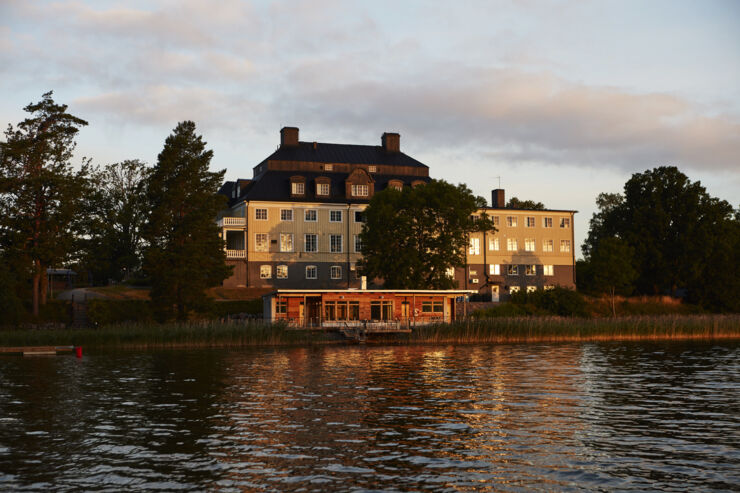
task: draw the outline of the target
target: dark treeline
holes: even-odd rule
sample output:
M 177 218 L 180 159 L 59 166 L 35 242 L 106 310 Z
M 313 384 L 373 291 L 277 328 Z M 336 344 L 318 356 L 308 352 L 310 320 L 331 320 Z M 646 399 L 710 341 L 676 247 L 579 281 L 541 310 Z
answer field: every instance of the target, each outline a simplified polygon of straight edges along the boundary
M 67 105 L 54 103 L 51 92 L 23 109 L 30 115 L 15 126 L 9 125 L 0 146 L 0 326 L 42 320 L 49 296 L 47 268 L 72 267 L 86 283 L 97 284 L 140 278 L 152 286 L 152 299 L 157 307 L 157 319 L 186 318 L 191 310 L 203 308 L 204 289 L 218 285 L 229 274 L 214 218 L 225 205 L 224 198 L 216 193 L 226 171 L 211 173 L 209 169 L 212 153 L 195 130 L 195 123 L 186 121 L 179 124 L 167 139 L 155 165 L 151 167 L 136 159 L 99 166 L 86 157 L 79 163 L 72 163 L 76 135 L 88 122 L 67 112 Z

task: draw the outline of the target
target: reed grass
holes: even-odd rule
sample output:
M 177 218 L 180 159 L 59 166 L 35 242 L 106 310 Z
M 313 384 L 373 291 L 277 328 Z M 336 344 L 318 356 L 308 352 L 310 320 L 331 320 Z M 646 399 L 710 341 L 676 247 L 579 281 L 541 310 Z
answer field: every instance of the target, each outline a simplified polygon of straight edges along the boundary
M 368 342 L 403 344 L 452 344 L 626 340 L 740 339 L 740 315 L 668 315 L 664 316 L 633 316 L 610 318 L 522 317 L 470 319 L 449 324 L 439 324 L 417 327 L 411 333 L 372 338 Z M 165 324 L 135 323 L 112 325 L 94 329 L 0 330 L 0 346 L 72 345 L 102 348 L 142 348 L 284 346 L 328 344 L 342 342 L 338 334 L 320 331 L 292 330 L 283 324 L 266 324 L 255 320 L 238 323 L 205 321 L 180 324 Z

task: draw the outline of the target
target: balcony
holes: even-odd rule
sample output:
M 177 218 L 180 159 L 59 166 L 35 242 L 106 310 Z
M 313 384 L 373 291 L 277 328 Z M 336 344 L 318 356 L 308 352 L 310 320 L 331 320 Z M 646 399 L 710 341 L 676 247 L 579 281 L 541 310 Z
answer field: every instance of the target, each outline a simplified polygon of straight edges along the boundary
M 235 250 L 227 249 L 226 252 L 226 259 L 246 258 L 246 250 Z
M 246 224 L 246 219 L 243 217 L 223 217 L 217 221 L 218 227 L 222 228 L 225 227 L 244 227 Z

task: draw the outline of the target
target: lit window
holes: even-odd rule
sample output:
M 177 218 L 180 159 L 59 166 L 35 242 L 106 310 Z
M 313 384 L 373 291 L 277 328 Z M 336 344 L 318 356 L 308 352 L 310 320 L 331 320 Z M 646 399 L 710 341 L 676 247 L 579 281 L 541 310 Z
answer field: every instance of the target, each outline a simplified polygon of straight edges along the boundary
M 535 227 L 535 217 L 528 216 L 530 217 L 526 217 L 526 227 L 531 228 Z
M 513 216 L 507 216 L 506 219 L 506 225 L 509 227 L 516 227 L 518 224 L 517 217 Z
M 469 254 L 472 255 L 479 255 L 480 253 L 480 239 L 478 238 L 470 238 L 469 250 Z
M 453 267 L 451 267 L 446 269 L 446 276 L 451 279 L 454 279 L 455 272 L 455 268 Z
M 547 228 L 551 228 L 553 223 L 553 218 L 551 217 L 544 217 L 543 220 L 543 227 Z
M 293 233 L 280 233 L 280 252 L 293 252 Z
M 525 274 L 529 276 L 533 276 L 536 275 L 536 265 L 526 265 L 525 268 Z
M 330 184 L 326 183 L 321 183 L 317 184 L 317 195 L 324 196 L 328 196 L 330 193 Z
M 477 276 L 477 270 L 471 269 L 469 269 L 469 275 L 472 276 Z
M 363 223 L 365 222 L 365 218 L 364 211 L 355 211 L 354 214 L 354 222 L 359 223 Z
M 317 279 L 317 267 L 314 265 L 308 265 L 310 266 L 306 266 L 305 273 L 306 271 L 306 279 Z
M 489 250 L 493 250 L 496 251 L 500 250 L 500 243 L 499 238 L 490 238 L 489 241 Z
M 545 285 L 544 288 L 544 290 L 552 290 L 556 287 L 553 285 Z
M 317 210 L 313 209 L 306 209 L 304 213 L 304 221 L 307 222 L 316 222 L 317 220 Z
M 536 291 L 537 290 L 536 286 L 527 286 L 526 291 L 528 293 L 532 293 Z
M 341 270 L 341 266 L 331 266 L 330 271 L 331 280 L 332 279 L 341 279 L 342 275 Z
M 570 252 L 570 248 L 571 244 L 570 245 L 570 240 L 561 240 L 560 243 L 560 251 L 563 252 Z
M 258 220 L 266 220 L 268 219 L 268 215 L 267 210 L 266 208 L 257 208 L 259 209 L 255 209 L 255 219 Z
M 495 226 L 499 226 L 500 223 L 499 216 L 493 216 L 492 218 L 494 227 Z
M 518 275 L 518 265 L 508 265 L 507 268 L 507 274 L 512 276 L 514 275 Z
M 255 233 L 255 252 L 264 252 L 268 251 L 269 247 L 269 239 L 267 233 Z
M 330 235 L 330 249 L 331 253 L 341 253 L 343 250 L 343 235 Z
M 527 238 L 526 240 L 525 238 L 525 251 L 534 252 L 535 250 L 535 243 L 536 245 L 535 239 L 531 238 Z
M 354 235 L 354 252 L 357 253 L 361 253 L 362 251 L 362 243 L 360 235 Z
M 353 196 L 358 197 L 367 197 L 369 194 L 369 186 L 367 185 L 352 185 L 351 190 Z
M 489 271 L 490 275 L 501 275 L 500 272 L 500 264 L 490 264 L 489 267 Z
M 510 285 L 509 290 L 511 294 L 517 293 L 520 291 L 520 287 L 518 286 L 511 286 Z
M 276 278 L 279 279 L 287 279 L 288 277 L 288 266 L 286 265 L 278 265 L 276 268 Z
M 554 266 L 552 265 L 543 265 L 543 275 L 548 276 L 553 276 L 554 274 Z
M 330 222 L 342 222 L 342 211 L 340 210 L 331 210 L 330 213 Z
M 293 196 L 294 195 L 304 195 L 305 193 L 305 183 L 301 182 L 295 182 L 291 184 L 292 188 L 291 188 Z
M 281 221 L 293 221 L 293 210 L 289 209 L 281 209 L 280 212 Z
M 377 172 L 377 167 L 373 165 L 372 165 L 368 167 L 368 171 L 371 173 L 373 173 Z
M 552 252 L 553 250 L 553 240 L 551 239 L 546 239 L 548 240 L 543 240 L 543 252 Z
M 560 218 L 560 228 L 570 228 L 570 218 Z
M 317 252 L 317 234 L 304 234 L 304 252 Z
M 260 268 L 260 278 L 263 279 L 270 279 L 272 276 L 272 269 L 270 265 L 261 265 Z
M 508 238 L 507 241 L 507 251 L 518 251 L 518 247 L 517 240 L 516 238 Z
M 333 169 L 333 164 L 326 164 L 325 163 L 324 170 L 328 171 L 332 171 Z

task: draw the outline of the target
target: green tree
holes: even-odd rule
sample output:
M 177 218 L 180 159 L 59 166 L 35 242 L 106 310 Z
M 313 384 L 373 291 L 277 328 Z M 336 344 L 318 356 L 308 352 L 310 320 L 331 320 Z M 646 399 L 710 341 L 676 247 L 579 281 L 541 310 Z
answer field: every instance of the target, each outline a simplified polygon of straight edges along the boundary
M 397 190 L 389 188 L 375 195 L 365 211 L 366 219 L 361 235 L 363 257 L 359 265 L 362 273 L 370 278 L 381 278 L 389 289 L 446 289 L 455 287 L 455 281 L 447 275 L 448 269 L 465 265 L 469 234 L 475 231 L 493 230 L 493 224 L 486 214 L 473 217 L 474 213 L 486 206 L 484 198 L 474 196 L 468 188 L 461 184 L 456 186 L 440 180 L 433 180 L 425 185 Z
M 86 258 L 85 263 L 98 279 L 106 280 L 110 279 L 121 280 L 141 267 L 142 243 L 141 232 L 146 214 L 146 204 L 144 186 L 149 170 L 144 163 L 138 160 L 127 160 L 120 163 L 109 164 L 102 169 L 95 170 L 92 179 L 94 186 L 87 200 L 89 213 L 87 225 Z
M 606 293 L 610 295 L 613 316 L 616 316 L 615 297 L 617 293 L 628 295 L 633 291 L 633 284 L 638 275 L 633 266 L 634 251 L 623 239 L 613 237 L 601 239 L 591 253 L 588 259 L 593 289 L 601 293 Z
M 89 162 L 83 159 L 81 168 L 75 171 L 71 164 L 75 143 L 74 139 L 80 127 L 87 125 L 84 120 L 67 113 L 67 105 L 55 104 L 51 92 L 44 94 L 41 101 L 27 105 L 24 110 L 32 115 L 14 127 L 10 124 L 5 132 L 6 141 L 0 144 L 0 230 L 4 237 L 2 241 L 10 257 L 20 264 L 14 270 L 19 273 L 27 272 L 31 279 L 33 315 L 39 316 L 39 303 L 44 304 L 46 300 L 46 269 L 64 261 L 72 251 L 77 234 L 76 228 L 80 214 L 84 213 L 82 198 L 88 191 Z
M 516 197 L 512 197 L 506 204 L 506 208 L 514 209 L 535 210 L 545 210 L 544 204 L 540 202 L 536 202 L 532 200 L 521 200 Z
M 722 257 L 729 261 L 733 258 L 733 240 L 738 221 L 732 206 L 727 202 L 711 197 L 700 183 L 691 181 L 675 167 L 660 167 L 632 175 L 625 185 L 623 194 L 602 194 L 597 201 L 600 210 L 592 218 L 588 237 L 582 250 L 587 258 L 603 239 L 616 237 L 621 239 L 634 250 L 634 266 L 637 272 L 635 287 L 639 294 L 676 293 L 678 289 L 687 289 L 690 299 L 710 303 L 705 296 L 710 273 L 718 268 L 714 259 Z M 728 307 L 713 296 L 713 307 Z M 736 290 L 733 294 L 737 298 L 740 293 Z
M 217 193 L 226 171 L 210 172 L 209 167 L 213 152 L 205 148 L 206 144 L 195 131 L 195 124 L 190 120 L 178 124 L 166 141 L 146 182 L 146 194 L 148 215 L 143 236 L 147 244 L 144 256 L 144 268 L 152 283 L 151 296 L 161 321 L 175 316 L 179 320 L 185 320 L 192 310 L 206 309 L 208 302 L 204 292 L 207 288 L 219 285 L 230 273 L 232 267 L 226 266 L 223 245 L 215 220 L 217 213 L 225 207 L 225 198 Z

